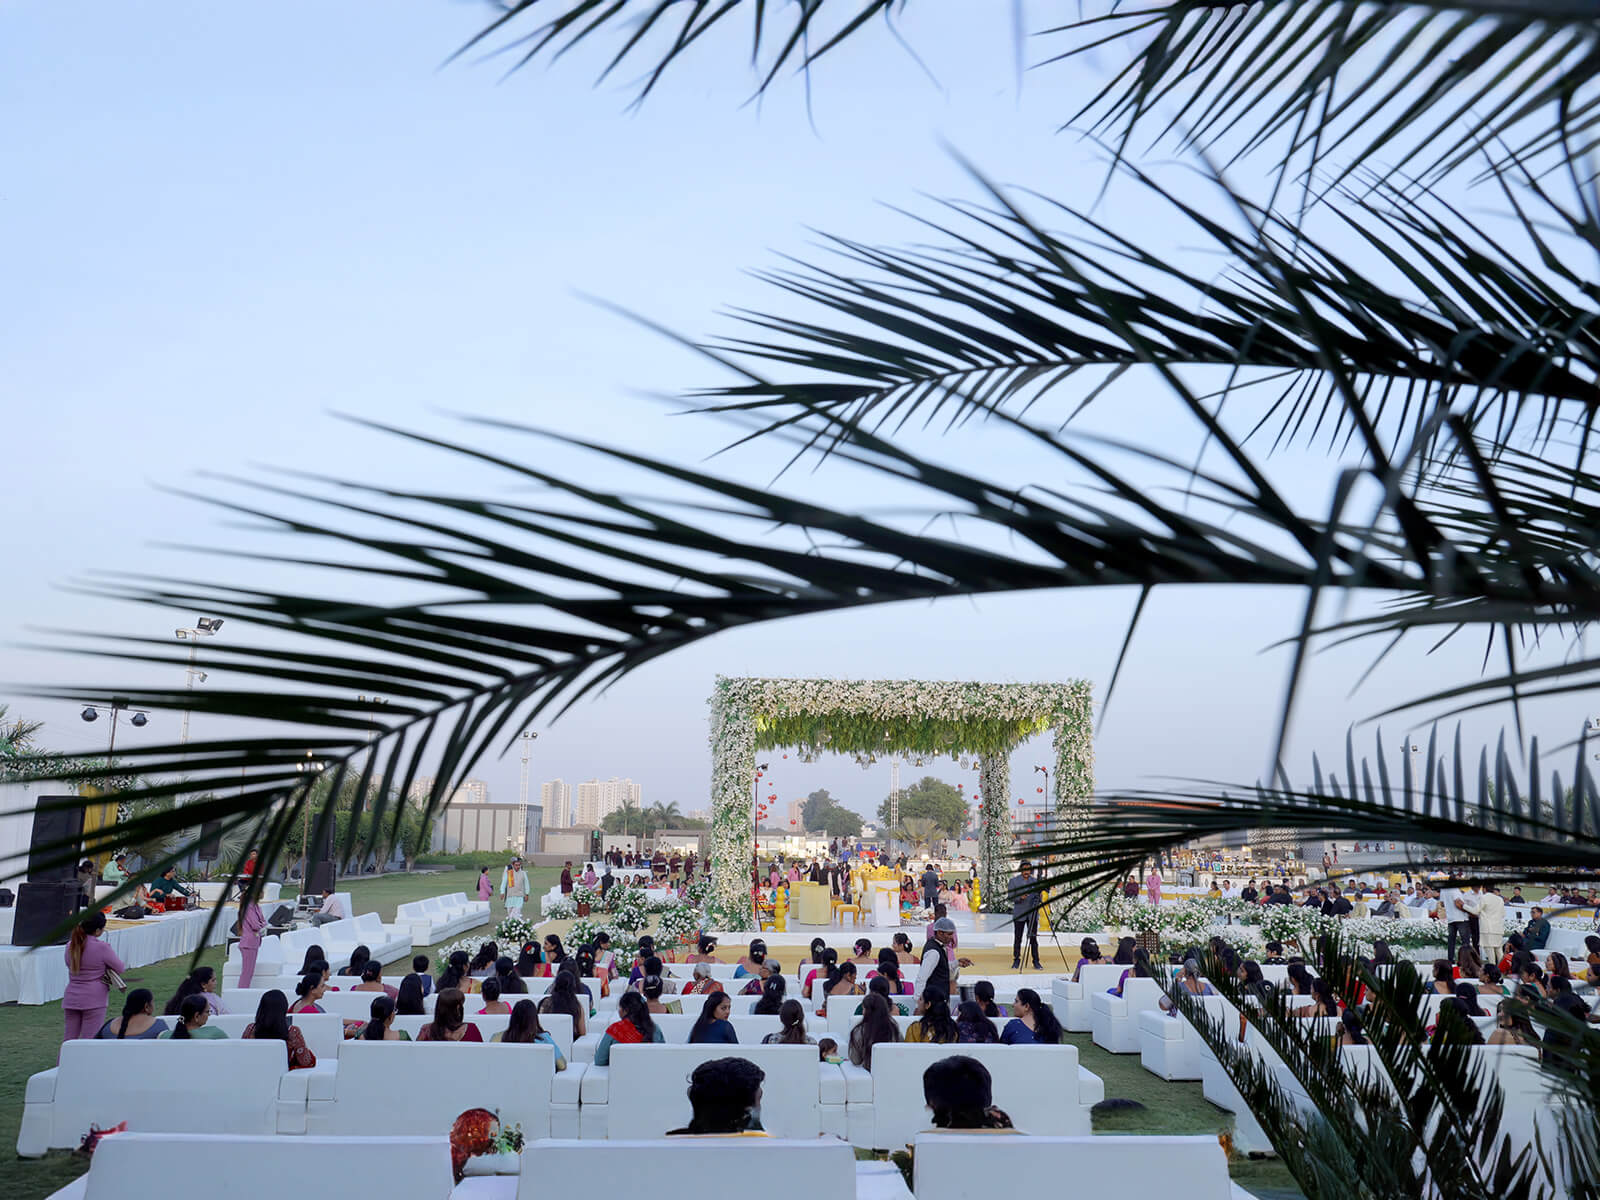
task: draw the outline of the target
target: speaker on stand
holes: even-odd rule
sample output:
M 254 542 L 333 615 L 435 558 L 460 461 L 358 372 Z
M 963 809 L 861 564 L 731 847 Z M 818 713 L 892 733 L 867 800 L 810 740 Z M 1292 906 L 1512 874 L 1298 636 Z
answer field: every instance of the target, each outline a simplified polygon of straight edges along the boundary
M 83 802 L 77 795 L 40 796 L 33 817 L 27 881 L 18 885 L 11 943 L 22 947 L 65 943 L 68 933 L 65 923 L 78 908 L 80 887 L 76 873 L 84 819 Z

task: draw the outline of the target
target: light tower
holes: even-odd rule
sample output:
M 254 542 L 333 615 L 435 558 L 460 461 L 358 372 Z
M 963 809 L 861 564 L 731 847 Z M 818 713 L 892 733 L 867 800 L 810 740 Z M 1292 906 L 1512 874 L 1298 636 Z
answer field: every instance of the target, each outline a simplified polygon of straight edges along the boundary
M 531 754 L 533 745 L 538 736 L 537 732 L 525 729 L 521 734 L 522 747 L 518 814 L 519 844 L 522 852 L 529 852 L 526 844 L 528 823 Z
M 190 641 L 187 671 L 187 690 L 192 691 L 197 680 L 203 683 L 207 677 L 206 673 L 195 666 L 198 641 L 203 637 L 215 636 L 224 622 L 222 618 L 199 617 L 195 627 L 176 629 L 175 633 L 176 639 Z M 180 734 L 180 744 L 186 744 L 189 736 L 190 711 L 187 706 L 184 711 Z
M 900 759 L 896 756 L 891 762 L 891 788 L 889 800 L 889 825 L 891 830 L 899 828 L 900 822 L 899 812 L 900 800 L 900 786 L 899 777 Z

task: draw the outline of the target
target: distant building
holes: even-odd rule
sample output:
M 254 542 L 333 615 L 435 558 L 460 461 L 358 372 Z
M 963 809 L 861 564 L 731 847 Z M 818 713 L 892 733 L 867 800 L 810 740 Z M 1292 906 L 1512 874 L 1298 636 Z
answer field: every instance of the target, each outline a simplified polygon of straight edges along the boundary
M 455 789 L 449 798 L 449 803 L 486 804 L 490 802 L 488 784 L 481 779 L 469 778 Z M 437 783 L 436 777 L 428 776 L 417 776 L 406 793 L 409 800 L 426 801 Z
M 636 807 L 642 807 L 642 787 L 629 779 L 614 777 L 604 781 L 594 779 L 580 783 L 577 788 L 575 809 L 569 823 L 576 825 L 599 826 L 606 816 L 630 803 Z
M 541 802 L 546 816 L 546 824 L 551 827 L 562 828 L 573 822 L 572 786 L 559 779 L 542 783 L 540 789 Z
M 480 852 L 504 853 L 508 855 L 533 852 L 541 843 L 543 809 L 536 805 L 528 805 L 526 823 L 520 827 L 518 821 L 520 806 L 507 804 L 478 804 L 453 801 L 435 818 L 432 845 L 433 850 L 449 854 Z
M 804 828 L 802 817 L 804 800 L 789 801 L 786 807 L 786 822 L 791 832 L 801 832 Z

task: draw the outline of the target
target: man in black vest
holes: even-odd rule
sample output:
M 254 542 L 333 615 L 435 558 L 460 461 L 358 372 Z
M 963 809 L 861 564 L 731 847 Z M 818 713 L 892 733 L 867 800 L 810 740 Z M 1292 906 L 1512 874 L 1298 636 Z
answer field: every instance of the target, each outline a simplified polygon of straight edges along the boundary
M 972 960 L 965 958 L 953 958 L 949 945 L 956 935 L 956 925 L 947 916 L 933 922 L 933 936 L 926 942 L 921 955 L 919 971 L 914 986 L 918 998 L 930 991 L 937 991 L 948 997 L 953 996 L 960 968 L 972 966 Z
M 1038 942 L 1039 908 L 1040 898 L 1035 889 L 1032 864 L 1024 860 L 1020 865 L 1019 872 L 1008 881 L 1008 892 L 1012 910 L 1013 936 L 1013 971 L 1022 967 L 1022 945 L 1025 937 L 1032 957 L 1034 971 L 1042 970 Z

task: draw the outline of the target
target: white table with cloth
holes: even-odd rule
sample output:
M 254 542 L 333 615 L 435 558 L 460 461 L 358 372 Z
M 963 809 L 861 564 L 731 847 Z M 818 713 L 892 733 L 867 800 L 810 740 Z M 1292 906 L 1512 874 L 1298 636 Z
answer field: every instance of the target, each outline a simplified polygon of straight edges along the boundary
M 130 969 L 195 952 L 200 946 L 213 908 L 151 916 L 136 922 L 119 922 L 110 918 L 103 937 Z M 61 999 L 68 980 L 63 945 L 44 946 L 35 950 L 10 945 L 15 909 L 0 909 L 0 1003 L 42 1004 Z M 237 910 L 231 905 L 218 919 L 205 945 L 222 945 L 237 917 Z

